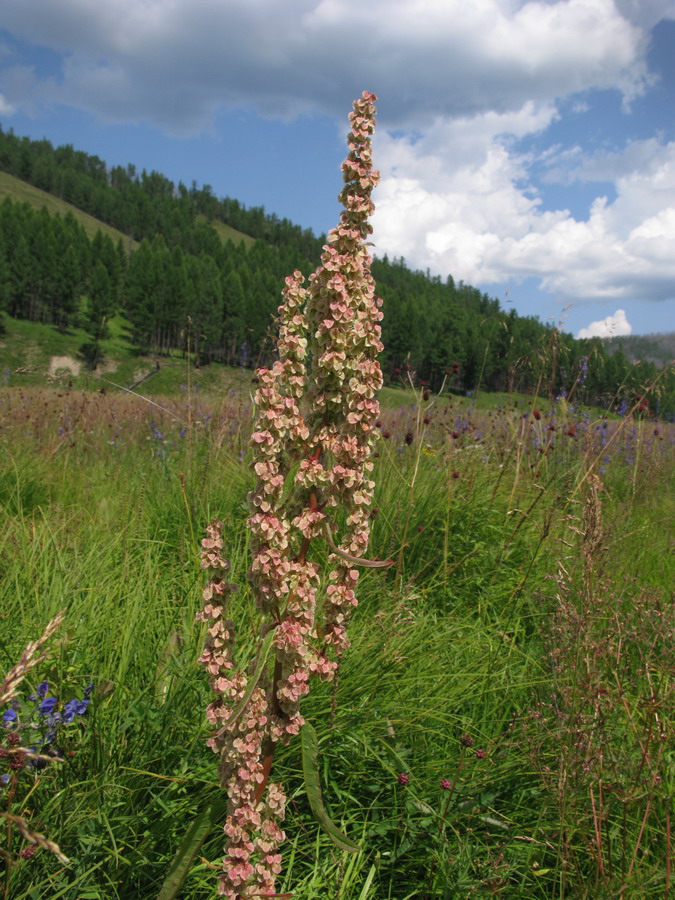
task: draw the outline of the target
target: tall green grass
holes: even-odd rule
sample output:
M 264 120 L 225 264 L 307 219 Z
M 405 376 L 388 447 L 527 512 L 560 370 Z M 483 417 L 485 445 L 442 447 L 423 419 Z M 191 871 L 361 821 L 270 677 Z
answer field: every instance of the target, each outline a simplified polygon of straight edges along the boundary
M 672 620 L 668 522 L 672 521 L 672 428 L 647 422 L 587 420 L 566 409 L 552 410 L 553 433 L 514 408 L 476 411 L 445 400 L 434 408 L 428 426 L 410 406 L 384 410 L 378 451 L 372 556 L 395 559 L 395 566 L 362 574 L 349 651 L 334 685 L 318 685 L 302 707 L 318 733 L 323 796 L 333 820 L 362 850 L 354 855 L 335 847 L 314 821 L 305 796 L 299 749 L 294 743 L 280 752 L 274 771 L 289 793 L 282 888 L 299 899 L 371 900 L 495 895 L 519 898 L 600 897 L 662 897 L 672 879 L 667 866 L 668 799 L 672 797 L 672 746 L 657 758 L 663 778 L 657 789 L 643 778 L 659 753 L 652 733 L 643 766 L 649 684 L 658 689 L 660 723 L 672 725 L 672 650 L 622 610 L 646 593 L 666 624 Z M 95 681 L 92 705 L 65 748 L 66 760 L 35 775 L 22 772 L 23 793 L 14 800 L 35 827 L 57 841 L 73 862 L 66 868 L 44 850 L 0 876 L 0 898 L 155 898 L 188 827 L 220 796 L 204 713 L 210 692 L 197 662 L 202 638 L 193 618 L 201 603 L 198 546 L 205 524 L 216 516 L 224 520 L 234 579 L 243 586 L 232 602 L 244 658 L 252 641 L 252 600 L 247 589 L 246 494 L 252 483 L 247 457 L 248 407 L 234 395 L 219 403 L 185 392 L 152 405 L 130 396 L 7 390 L 0 395 L 0 662 L 7 670 L 58 609 L 66 608 L 66 620 L 37 676 L 74 692 Z M 581 636 L 570 625 L 561 640 L 575 661 L 616 632 L 638 662 L 657 643 L 646 667 L 637 663 L 606 721 L 634 764 L 620 808 L 608 801 L 597 837 L 598 771 L 572 777 L 574 739 L 549 721 L 553 694 L 585 711 L 589 691 L 575 702 L 574 683 L 550 663 L 563 598 L 586 606 L 582 559 L 583 511 L 590 467 L 602 472 L 603 540 L 597 556 L 593 611 Z M 178 896 L 191 899 L 212 897 L 223 840 L 216 825 L 208 834 Z M 617 668 L 609 657 L 602 675 L 609 682 Z M 566 765 L 565 793 L 552 788 Z M 607 598 L 621 593 L 623 608 Z M 11 851 L 23 846 L 13 832 Z M 564 434 L 574 421 L 577 436 Z

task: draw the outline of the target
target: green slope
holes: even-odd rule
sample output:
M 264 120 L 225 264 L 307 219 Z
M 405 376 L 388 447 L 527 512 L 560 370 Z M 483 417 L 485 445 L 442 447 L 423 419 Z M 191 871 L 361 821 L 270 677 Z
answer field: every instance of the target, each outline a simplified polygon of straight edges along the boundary
M 17 203 L 27 202 L 36 209 L 46 208 L 49 213 L 64 215 L 69 211 L 83 227 L 90 238 L 98 231 L 108 234 L 115 243 L 120 239 L 130 252 L 138 247 L 138 243 L 120 231 L 79 209 L 75 206 L 18 178 L 0 170 L 0 202 L 6 197 Z M 233 243 L 244 243 L 247 248 L 256 243 L 254 238 L 218 220 L 212 220 L 209 224 L 213 227 L 224 245 L 229 241 Z M 206 222 L 206 216 L 198 215 L 199 220 Z
M 159 357 L 140 355 L 129 339 L 129 322 L 119 314 L 109 321 L 110 337 L 102 342 L 103 360 L 95 372 L 87 369 L 79 352 L 81 345 L 91 339 L 83 329 L 74 327 L 61 330 L 50 324 L 15 319 L 5 315 L 0 318 L 0 387 L 73 386 L 80 389 L 115 391 L 130 387 L 144 377 L 149 376 L 136 390 L 145 395 L 180 394 L 187 384 L 203 392 L 217 392 L 226 395 L 233 390 L 243 398 L 251 394 L 253 372 L 216 364 L 207 365 L 198 369 L 180 353 Z
M 214 219 L 210 221 L 202 214 L 198 214 L 196 218 L 200 221 L 208 222 L 218 235 L 222 243 L 225 244 L 229 241 L 235 244 L 242 243 L 247 247 L 251 246 L 256 242 L 254 238 L 218 220 Z
M 74 206 L 5 172 L 0 171 L 0 202 L 6 197 L 17 203 L 28 203 L 36 209 L 46 208 L 50 214 L 59 214 L 64 217 L 69 211 L 84 228 L 87 234 L 91 239 L 98 230 L 109 236 L 115 243 L 120 239 L 130 252 L 138 246 L 137 242 L 118 230 L 104 223 Z

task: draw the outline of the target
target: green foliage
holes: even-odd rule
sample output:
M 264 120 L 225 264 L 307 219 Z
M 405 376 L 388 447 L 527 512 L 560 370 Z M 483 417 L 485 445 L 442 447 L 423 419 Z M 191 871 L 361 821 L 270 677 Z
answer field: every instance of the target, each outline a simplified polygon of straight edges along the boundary
M 281 750 L 274 769 L 289 795 L 282 887 L 299 899 L 373 900 L 490 894 L 531 899 L 609 896 L 597 866 L 608 876 L 610 847 L 615 873 L 626 833 L 625 897 L 664 896 L 665 824 L 672 784 L 652 789 L 630 718 L 643 742 L 655 711 L 647 703 L 650 677 L 664 725 L 672 713 L 671 678 L 663 668 L 670 643 L 654 633 L 672 609 L 668 528 L 673 512 L 671 426 L 631 419 L 610 421 L 600 458 L 593 442 L 603 431 L 601 418 L 585 419 L 555 404 L 538 424 L 520 408 L 472 409 L 468 401 L 444 400 L 431 408 L 428 427 L 409 405 L 383 410 L 378 465 L 372 556 L 397 559 L 396 568 L 364 571 L 350 632 L 352 640 L 335 684 L 321 684 L 303 703 L 302 714 L 316 726 L 317 766 L 326 813 L 362 852 L 344 852 L 318 827 L 307 797 L 297 743 Z M 252 484 L 241 428 L 250 416 L 234 397 L 216 402 L 198 393 L 157 399 L 163 410 L 130 395 L 11 389 L 0 392 L 0 608 L 3 620 L 0 656 L 6 669 L 60 607 L 68 610 L 52 654 L 27 687 L 46 677 L 56 684 L 95 685 L 75 755 L 50 772 L 29 806 L 32 824 L 57 842 L 73 863 L 67 870 L 44 850 L 13 868 L 10 897 L 156 898 L 171 871 L 185 900 L 212 896 L 215 861 L 223 854 L 220 823 L 209 826 L 209 808 L 218 792 L 203 712 L 209 692 L 197 660 L 202 642 L 193 617 L 200 605 L 199 534 L 215 516 L 224 520 L 234 580 L 243 585 L 248 564 L 245 497 Z M 580 695 L 586 715 L 598 684 L 608 689 L 612 708 L 604 710 L 603 810 L 608 814 L 598 857 L 588 773 L 568 785 L 564 812 L 553 785 L 562 749 L 574 751 L 566 719 L 549 718 L 552 691 L 562 712 Z M 603 540 L 595 569 L 603 587 L 591 605 L 590 630 L 566 627 L 566 663 L 557 675 L 549 662 L 561 610 L 556 581 L 560 559 L 570 573 L 573 608 L 584 610 L 582 552 L 572 527 L 580 530 L 586 475 L 603 465 Z M 252 599 L 245 587 L 231 601 L 244 656 L 253 657 Z M 544 455 L 534 449 L 542 422 L 556 423 L 555 447 Z M 622 647 L 620 674 L 628 712 L 612 679 L 617 643 Z M 629 787 L 626 822 L 609 792 Z M 574 677 L 572 667 L 590 659 L 592 680 Z M 614 641 L 614 654 L 591 653 L 598 641 Z M 654 767 L 659 747 L 652 727 L 649 762 Z M 577 438 L 562 435 L 562 421 L 578 425 Z M 450 432 L 471 422 L 456 440 Z M 597 813 L 598 781 L 591 781 Z

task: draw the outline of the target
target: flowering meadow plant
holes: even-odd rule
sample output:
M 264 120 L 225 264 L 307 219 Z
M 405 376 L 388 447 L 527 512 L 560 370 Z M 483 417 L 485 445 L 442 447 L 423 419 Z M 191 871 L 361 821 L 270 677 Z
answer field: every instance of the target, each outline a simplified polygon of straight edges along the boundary
M 64 702 L 51 694 L 49 682 L 45 680 L 38 685 L 35 692 L 24 698 L 15 695 L 0 717 L 0 769 L 5 762 L 12 770 L 24 767 L 29 770 L 44 769 L 50 759 L 61 759 L 64 751 L 59 747 L 58 734 L 86 713 L 89 705 L 93 682 L 86 687 L 81 698 L 76 697 Z M 0 787 L 8 784 L 9 776 L 5 771 L 0 777 Z M 17 766 L 17 753 L 22 753 L 22 766 Z M 14 749 L 21 743 L 21 750 Z
M 93 682 L 86 687 L 81 698 L 74 698 L 62 703 L 51 693 L 49 682 L 45 680 L 39 683 L 35 691 L 24 697 L 18 691 L 28 673 L 46 658 L 45 646 L 62 621 L 64 613 L 60 612 L 48 625 L 39 640 L 29 642 L 19 661 L 8 673 L 0 686 L 0 708 L 4 707 L 0 717 L 0 800 L 7 809 L 0 814 L 7 824 L 6 845 L 0 847 L 0 856 L 5 862 L 5 890 L 4 897 L 8 895 L 12 867 L 16 860 L 11 848 L 13 826 L 27 843 L 18 855 L 24 860 L 32 859 L 37 847 L 44 847 L 66 865 L 69 861 L 57 844 L 35 830 L 24 817 L 13 812 L 13 806 L 22 800 L 21 786 L 26 776 L 34 776 L 51 763 L 64 760 L 65 754 L 57 739 L 62 729 L 68 730 L 88 709 Z
M 339 225 L 330 232 L 319 267 L 306 284 L 299 270 L 288 276 L 279 313 L 278 359 L 271 368 L 258 369 L 257 418 L 251 440 L 256 486 L 249 496 L 252 557 L 249 578 L 261 619 L 257 656 L 248 668 L 237 665 L 233 656 L 234 624 L 226 618 L 227 599 L 235 588 L 227 582 L 228 563 L 223 556 L 222 522 L 212 522 L 203 541 L 202 567 L 211 573 L 199 619 L 209 625 L 203 657 L 215 698 L 206 713 L 215 730 L 208 743 L 220 757 L 220 775 L 230 803 L 225 829 L 227 840 L 218 894 L 231 898 L 274 896 L 276 877 L 280 872 L 286 797 L 280 784 L 269 781 L 276 745 L 290 741 L 305 725 L 299 708 L 312 676 L 332 680 L 340 656 L 348 647 L 347 626 L 354 605 L 360 565 L 388 566 L 363 559 L 369 540 L 373 490 L 371 454 L 379 411 L 376 395 L 383 381 L 379 367 L 381 300 L 376 297 L 366 242 L 370 234 L 371 193 L 379 178 L 371 164 L 371 138 L 375 123 L 375 95 L 364 92 L 350 115 L 349 153 L 342 167 L 345 184 L 339 198 L 344 206 Z M 323 538 L 331 548 L 325 572 L 310 556 L 311 543 Z M 317 601 L 325 579 L 323 605 Z

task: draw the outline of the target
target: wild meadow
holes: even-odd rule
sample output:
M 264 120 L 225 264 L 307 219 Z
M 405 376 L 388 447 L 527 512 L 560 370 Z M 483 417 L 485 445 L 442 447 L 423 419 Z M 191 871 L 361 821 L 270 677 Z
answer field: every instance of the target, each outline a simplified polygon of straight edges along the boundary
M 672 499 L 674 426 L 635 415 L 609 419 L 596 410 L 515 397 L 494 409 L 474 408 L 470 399 L 429 394 L 399 390 L 401 405 L 383 409 L 378 419 L 370 555 L 396 564 L 362 573 L 350 642 L 334 682 L 314 686 L 301 710 L 317 731 L 322 797 L 333 821 L 361 850 L 340 849 L 318 825 L 308 805 L 297 742 L 279 748 L 273 774 L 289 795 L 281 892 L 301 898 L 523 897 L 665 897 L 672 884 L 673 708 Z M 38 725 L 46 716 L 26 711 L 39 686 L 60 705 L 83 698 L 91 683 L 89 707 L 62 725 L 49 750 L 60 758 L 41 767 L 10 768 L 7 753 L 11 723 L 4 725 L 2 807 L 60 845 L 67 865 L 43 847 L 33 854 L 11 818 L 2 822 L 2 898 L 157 898 L 187 830 L 201 823 L 198 846 L 176 897 L 213 897 L 225 813 L 203 712 L 210 693 L 199 662 L 204 630 L 195 621 L 204 579 L 198 565 L 199 543 L 208 521 L 222 519 L 231 580 L 241 585 L 229 611 L 239 627 L 240 654 L 254 647 L 254 611 L 246 577 L 250 554 L 245 494 L 254 486 L 250 460 L 251 402 L 245 394 L 144 399 L 130 395 L 7 389 L 0 394 L 2 661 L 6 672 L 61 608 L 65 619 L 51 641 L 52 653 L 29 673 L 20 691 L 24 720 Z

